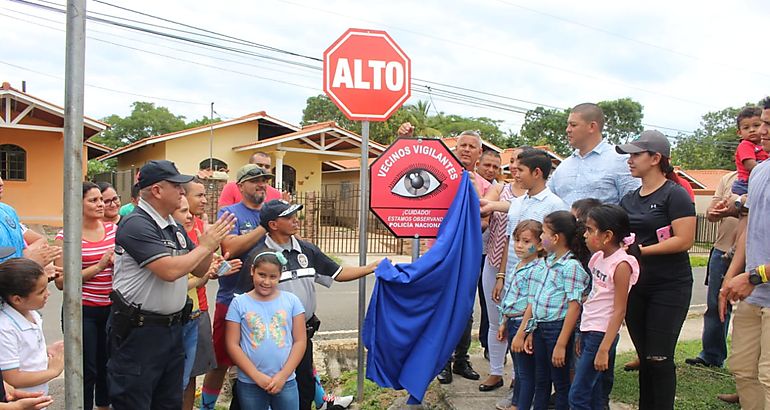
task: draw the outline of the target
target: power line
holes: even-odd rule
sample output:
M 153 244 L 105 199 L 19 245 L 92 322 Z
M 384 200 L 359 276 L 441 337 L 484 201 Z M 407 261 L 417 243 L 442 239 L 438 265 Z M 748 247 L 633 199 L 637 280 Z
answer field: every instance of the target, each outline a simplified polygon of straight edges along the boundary
M 476 96 L 419 84 L 419 81 L 482 95 L 530 104 L 554 108 L 559 108 L 554 106 L 471 89 L 427 80 L 414 79 L 413 87 L 423 87 L 429 90 L 426 94 L 430 99 L 435 94 L 445 100 L 449 99 L 461 105 L 483 108 L 492 108 L 518 114 L 525 114 L 529 109 Z M 162 36 L 170 41 L 189 42 L 198 47 L 205 47 L 223 52 L 242 54 L 254 58 L 268 58 L 279 62 L 319 71 L 321 68 L 316 66 L 283 59 L 277 59 L 245 50 L 197 40 L 182 36 L 161 32 L 157 30 L 149 30 L 129 24 L 121 23 L 106 19 L 88 17 L 99 23 L 111 25 L 124 29 L 138 31 L 143 34 Z M 115 7 L 160 20 L 229 38 L 227 41 L 236 41 L 240 44 L 246 44 L 293 56 L 297 56 L 315 61 L 320 61 L 320 59 L 244 40 L 180 23 L 170 20 L 118 6 Z M 95 40 L 118 46 L 207 67 L 300 87 L 320 91 L 316 88 L 275 79 L 227 69 L 211 65 L 169 56 L 142 49 L 91 37 Z M 64 10 L 23 0 L 11 0 L 20 3 L 41 8 L 63 14 Z M 666 127 L 661 127 L 680 132 L 689 133 L 687 131 Z M 201 55 L 187 50 L 173 49 L 177 51 Z M 156 27 L 172 30 L 176 29 L 158 25 L 152 25 Z M 130 20 L 143 24 L 152 24 L 135 20 Z M 40 0 L 50 4 L 57 4 L 50 1 Z M 103 4 L 115 6 L 103 1 L 98 1 Z M 114 16 L 109 17 L 116 18 L 122 18 Z
M 287 71 L 287 67 L 283 66 L 280 69 L 267 67 L 251 63 L 217 57 L 217 59 L 227 62 L 244 65 L 255 68 L 295 75 L 311 78 L 310 76 L 304 73 Z M 26 13 L 17 10 L 1 7 L 1 9 L 17 14 L 57 24 L 63 25 L 64 22 L 46 18 L 37 15 Z M 118 35 L 114 33 L 89 28 L 87 31 L 106 35 L 134 42 L 146 43 L 144 40 Z M 193 52 L 189 50 L 172 47 L 159 44 L 153 44 L 154 46 L 185 53 L 207 57 L 212 57 L 211 55 Z M 178 44 L 182 44 L 197 48 L 211 50 L 211 48 L 185 42 L 180 40 L 166 38 L 166 41 Z M 230 56 L 245 57 L 240 54 L 224 50 L 214 49 L 215 52 Z M 41 26 L 56 30 L 63 31 L 62 29 L 41 25 Z M 150 36 L 154 36 L 140 31 L 136 34 Z M 119 29 L 134 32 L 134 30 L 127 29 L 123 27 L 118 27 Z M 28 20 L 18 19 L 32 24 L 38 24 Z M 95 24 L 106 25 L 110 25 L 105 23 L 96 21 Z M 313 71 L 317 71 L 314 66 Z M 303 67 L 297 67 L 299 70 Z
M 443 97 L 451 99 L 468 106 L 483 108 L 492 108 L 522 114 L 526 112 L 526 108 L 513 107 L 509 105 L 503 104 L 497 102 L 446 90 L 436 89 Z M 311 89 L 315 91 L 320 91 L 319 89 L 302 85 L 274 79 L 222 68 L 214 65 L 201 63 L 163 54 L 102 39 L 97 37 L 89 36 L 93 40 L 158 56 L 199 65 L 206 67 L 212 68 L 268 80 Z M 121 24 L 120 27 L 125 28 L 132 28 L 130 25 Z M 50 9 L 61 12 L 61 10 L 57 10 L 52 7 L 45 6 L 46 9 Z M 23 0 L 14 0 L 13 1 L 34 4 Z M 160 33 L 154 31 L 150 31 L 151 34 L 164 35 Z M 110 21 L 99 20 L 99 22 L 110 24 Z M 243 50 L 233 49 L 228 49 L 237 52 L 243 52 Z M 173 38 L 186 40 L 186 38 L 175 36 Z M 218 47 L 218 45 L 204 44 L 209 46 Z M 320 71 L 321 67 L 312 67 Z M 51 28 L 50 26 L 41 25 L 42 27 Z M 190 53 L 186 50 L 178 50 L 181 51 Z M 36 24 L 33 21 L 29 23 Z M 415 85 L 420 86 L 420 84 Z
M 646 93 L 655 94 L 689 103 L 707 107 L 714 108 L 700 102 L 686 99 L 681 97 L 658 92 L 635 86 L 621 82 L 610 80 L 589 74 L 566 69 L 565 68 L 498 52 L 498 51 L 480 48 L 474 45 L 470 45 L 428 34 L 414 31 L 397 27 L 393 27 L 394 29 L 408 32 L 438 40 L 443 42 L 447 42 L 498 55 L 569 73 L 586 77 L 599 81 L 614 83 Z M 249 43 L 261 48 L 267 48 L 276 52 L 312 60 L 317 62 L 322 60 L 319 58 L 305 55 L 264 45 L 213 31 L 199 28 L 172 20 L 156 16 L 146 13 L 99 0 L 98 2 L 106 5 L 130 12 L 178 25 L 198 30 L 237 41 L 242 43 Z M 282 2 L 296 6 L 335 15 L 347 17 L 353 17 L 339 13 L 286 0 L 281 0 Z M 35 3 L 25 0 L 11 0 L 14 1 L 34 5 Z M 383 25 L 382 23 L 374 21 L 368 21 L 372 23 Z M 53 4 L 57 4 L 52 2 L 44 0 L 38 0 Z M 166 29 L 177 30 L 169 27 L 165 27 Z M 538 104 L 547 106 L 547 104 Z
M 605 78 L 590 74 L 567 69 L 563 67 L 517 56 L 500 52 L 500 51 L 479 47 L 473 44 L 468 44 L 453 40 L 444 38 L 431 34 L 403 28 L 372 20 L 369 20 L 303 4 L 288 0 L 277 0 L 284 3 L 337 16 L 356 19 L 381 26 L 388 27 L 401 31 L 468 48 L 503 57 L 554 70 L 590 79 L 598 82 L 616 84 L 631 89 L 650 94 L 657 95 L 695 105 L 711 108 L 716 108 L 698 101 L 692 100 L 677 96 L 651 90 L 629 84 L 623 82 Z
M 321 91 L 319 88 L 277 79 L 244 72 L 220 67 L 213 65 L 169 55 L 156 52 L 122 44 L 107 40 L 91 36 L 86 36 L 95 41 L 112 45 L 165 58 L 214 69 L 246 76 L 293 86 L 309 89 L 317 92 Z M 58 29 L 32 22 L 28 23 L 56 30 L 61 30 Z
M 99 89 L 111 92 L 123 94 L 156 100 L 173 102 L 178 103 L 194 105 L 207 105 L 206 103 L 182 100 L 160 97 L 135 93 L 123 90 L 119 90 L 110 88 L 88 83 L 85 83 L 86 86 L 92 88 Z M 63 77 L 43 72 L 26 67 L 0 60 L 0 64 L 8 66 L 40 75 L 60 80 L 64 80 Z

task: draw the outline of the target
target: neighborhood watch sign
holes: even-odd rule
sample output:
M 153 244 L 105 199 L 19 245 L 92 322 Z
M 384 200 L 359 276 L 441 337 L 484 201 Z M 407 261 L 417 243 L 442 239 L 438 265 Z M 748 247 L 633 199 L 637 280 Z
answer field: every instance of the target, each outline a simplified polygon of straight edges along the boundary
M 402 237 L 435 237 L 441 222 L 453 200 L 458 188 L 463 167 L 441 140 L 429 139 L 401 138 L 388 147 L 383 154 L 372 163 L 370 169 L 370 209 L 395 236 Z

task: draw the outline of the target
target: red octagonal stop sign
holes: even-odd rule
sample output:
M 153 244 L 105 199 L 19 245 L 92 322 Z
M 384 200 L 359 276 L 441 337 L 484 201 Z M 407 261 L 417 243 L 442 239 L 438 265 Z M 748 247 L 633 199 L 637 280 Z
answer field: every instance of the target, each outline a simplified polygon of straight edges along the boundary
M 396 237 L 436 237 L 439 226 L 452 203 L 459 187 L 463 170 L 463 166 L 440 139 L 432 139 L 400 138 L 387 148 L 370 166 L 370 209 Z
M 383 31 L 350 28 L 324 52 L 323 67 L 324 91 L 350 120 L 386 121 L 411 95 L 411 61 L 387 33 Z

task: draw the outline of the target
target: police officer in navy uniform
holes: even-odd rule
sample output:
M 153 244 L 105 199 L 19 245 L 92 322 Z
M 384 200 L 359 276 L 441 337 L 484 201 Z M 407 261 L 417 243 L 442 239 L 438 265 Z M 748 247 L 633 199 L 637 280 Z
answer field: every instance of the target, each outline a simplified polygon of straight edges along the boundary
M 183 228 L 174 221 L 171 215 L 180 205 L 184 191 L 181 185 L 192 180 L 192 176 L 180 174 L 172 162 L 162 160 L 149 162 L 141 168 L 139 177 L 140 199 L 136 210 L 124 218 L 116 234 L 115 260 L 109 342 L 111 351 L 108 367 L 109 394 L 114 409 L 180 409 L 182 405 L 182 383 L 184 356 L 182 344 L 182 324 L 189 319 L 191 305 L 187 298 L 187 276 L 189 272 L 201 278 L 210 268 L 213 253 L 234 224 L 234 217 L 228 214 L 222 216 L 201 235 L 198 247 L 194 246 Z
M 307 320 L 308 342 L 304 357 L 295 371 L 300 399 L 300 410 L 310 410 L 315 395 L 315 382 L 313 373 L 312 337 L 320 325 L 320 320 L 315 316 L 316 302 L 315 282 L 329 288 L 334 281 L 342 282 L 355 280 L 374 272 L 379 260 L 362 267 L 341 267 L 313 244 L 295 237 L 299 226 L 297 214 L 304 206 L 297 204 L 290 204 L 281 200 L 272 200 L 262 205 L 260 213 L 260 223 L 267 231 L 264 247 L 257 247 L 243 260 L 245 270 L 250 271 L 255 255 L 265 251 L 282 252 L 287 260 L 279 281 L 279 290 L 290 292 L 299 298 L 305 308 Z M 240 280 L 238 289 L 245 292 L 253 289 L 253 281 Z

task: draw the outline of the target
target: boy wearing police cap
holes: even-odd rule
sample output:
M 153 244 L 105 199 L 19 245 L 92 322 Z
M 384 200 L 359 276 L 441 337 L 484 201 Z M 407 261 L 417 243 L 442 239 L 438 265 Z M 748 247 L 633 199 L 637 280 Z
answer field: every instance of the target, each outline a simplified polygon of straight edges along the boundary
M 220 208 L 219 215 L 229 212 L 238 219 L 231 232 L 222 241 L 221 245 L 223 254 L 229 254 L 229 258 L 237 258 L 245 261 L 245 256 L 262 241 L 266 232 L 260 225 L 260 210 L 263 204 L 266 194 L 268 180 L 274 176 L 256 164 L 248 164 L 238 169 L 235 181 L 240 192 L 241 202 Z M 242 268 L 240 274 L 223 277 L 219 279 L 216 300 L 212 334 L 217 367 L 207 372 L 203 382 L 201 401 L 201 409 L 214 409 L 227 371 L 233 363 L 227 351 L 224 341 L 225 326 L 226 322 L 225 318 L 238 283 L 238 277 L 249 271 Z
M 329 288 L 334 281 L 345 282 L 355 280 L 374 272 L 379 260 L 362 267 L 341 267 L 314 245 L 295 237 L 299 226 L 297 214 L 304 206 L 297 204 L 290 204 L 281 200 L 273 200 L 263 204 L 260 212 L 261 226 L 267 230 L 264 247 L 259 247 L 250 253 L 248 258 L 244 259 L 244 267 L 250 270 L 254 256 L 266 250 L 283 253 L 287 260 L 282 272 L 278 286 L 280 290 L 294 293 L 304 305 L 307 319 L 308 341 L 306 351 L 295 373 L 300 397 L 300 410 L 310 410 L 316 388 L 313 373 L 312 338 L 321 321 L 315 316 L 316 304 L 315 282 Z M 242 279 L 238 290 L 246 290 L 249 286 Z
M 182 405 L 181 388 L 184 357 L 182 346 L 182 325 L 189 317 L 189 311 L 185 310 L 187 298 L 187 274 L 191 272 L 199 278 L 206 273 L 211 263 L 212 255 L 234 224 L 234 216 L 224 214 L 199 237 L 199 246 L 195 247 L 182 227 L 177 225 L 171 215 L 180 205 L 184 191 L 181 185 L 192 180 L 192 176 L 180 174 L 172 162 L 162 160 L 149 162 L 141 168 L 139 177 L 140 199 L 135 211 L 123 219 L 116 236 L 110 335 L 111 356 L 108 364 L 108 381 L 110 398 L 114 409 L 179 409 Z

